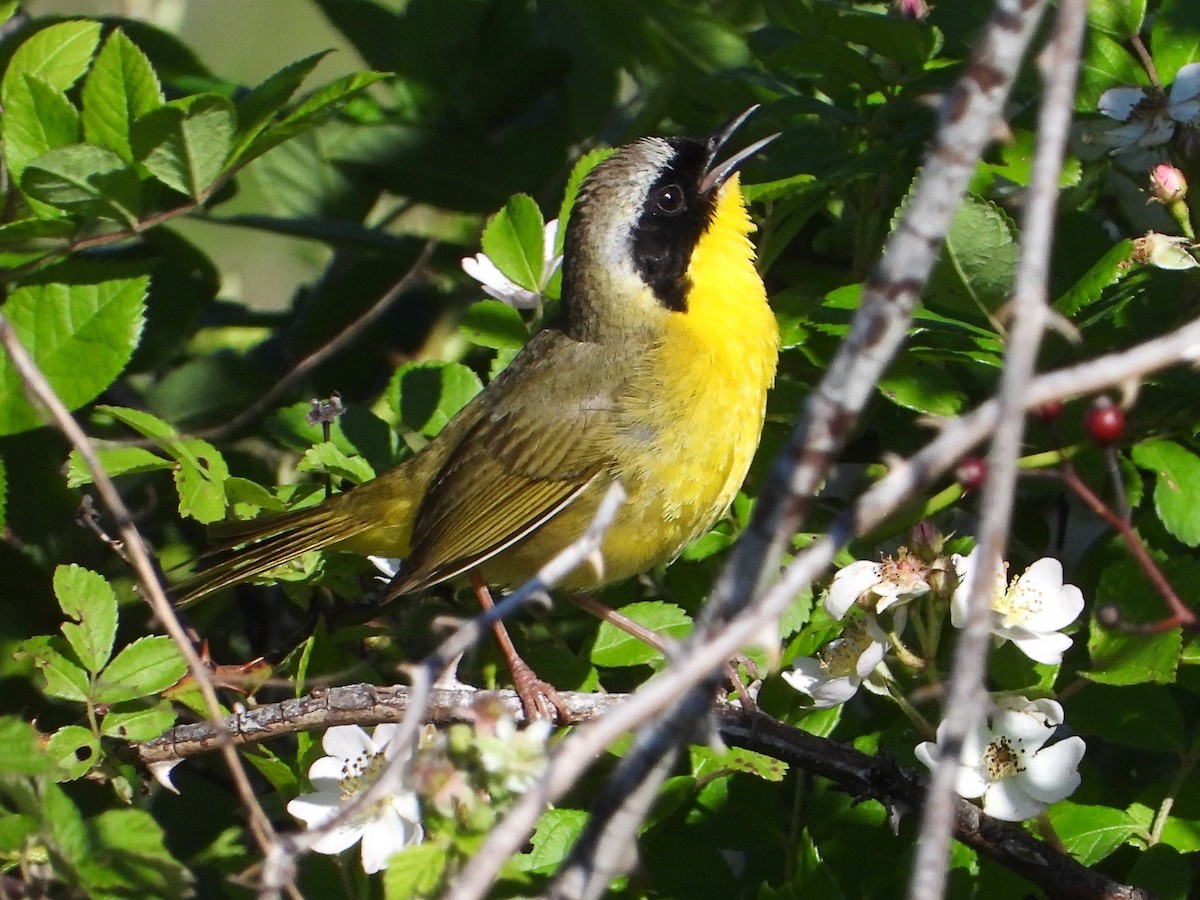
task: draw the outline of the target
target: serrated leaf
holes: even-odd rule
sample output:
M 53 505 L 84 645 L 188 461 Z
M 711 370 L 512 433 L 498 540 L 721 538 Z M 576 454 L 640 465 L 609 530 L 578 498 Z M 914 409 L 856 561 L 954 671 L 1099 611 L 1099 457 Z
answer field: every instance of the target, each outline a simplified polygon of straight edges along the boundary
M 1093 667 L 1092 671 L 1080 672 L 1082 676 L 1097 683 L 1113 685 L 1130 685 L 1144 683 L 1166 684 L 1174 682 L 1182 648 L 1182 635 L 1178 628 L 1159 634 L 1144 635 L 1124 633 L 1105 629 L 1093 620 L 1088 645 Z
M 64 93 L 37 76 L 25 74 L 19 89 L 11 91 L 12 97 L 0 124 L 3 135 L 4 160 L 14 181 L 20 181 L 25 169 L 30 162 L 51 150 L 77 143 L 82 135 L 79 112 Z
M 81 813 L 69 796 L 55 784 L 47 784 L 43 792 L 41 809 L 46 832 L 52 845 L 70 865 L 74 866 L 86 859 L 92 849 L 87 826 Z
M 1116 85 L 1132 85 L 1144 83 L 1145 79 L 1144 71 L 1135 58 L 1123 45 L 1103 33 L 1091 32 L 1087 43 L 1085 55 L 1081 63 L 1079 86 L 1075 101 L 1075 108 L 1080 111 L 1095 112 L 1100 98 L 1104 91 Z
M 877 386 L 881 394 L 899 407 L 930 415 L 948 417 L 956 415 L 961 411 L 967 400 L 967 393 L 962 389 L 960 381 L 934 363 L 910 358 L 900 358 L 895 361 Z
M 932 274 L 923 300 L 929 307 L 946 311 L 963 312 L 987 318 L 996 313 L 1007 301 L 1011 292 L 1018 257 L 1015 228 L 1007 214 L 992 202 L 968 196 L 955 214 L 938 263 Z
M 559 224 L 555 250 L 556 254 L 561 254 L 563 249 L 567 224 L 584 178 L 600 163 L 616 152 L 614 148 L 597 148 L 587 153 L 576 162 L 568 178 L 558 216 Z
M 163 94 L 157 75 L 145 54 L 118 28 L 111 33 L 101 49 L 84 83 L 82 91 L 82 122 L 87 140 L 108 148 L 127 161 L 134 160 L 130 137 L 133 122 L 163 104 Z
M 511 197 L 504 208 L 489 220 L 482 235 L 482 249 L 501 272 L 520 287 L 536 292 L 540 290 L 541 275 L 544 267 L 544 221 L 536 202 L 526 194 L 518 194 Z
M 297 466 L 299 471 L 327 473 L 337 478 L 347 479 L 355 484 L 361 484 L 374 478 L 376 473 L 366 460 L 358 456 L 350 456 L 344 453 L 331 442 L 324 441 L 309 448 Z
M 83 776 L 94 767 L 100 755 L 99 739 L 88 729 L 80 726 L 70 725 L 61 728 L 49 737 L 46 748 L 47 754 L 58 768 L 58 781 L 74 780 Z
M 57 566 L 53 578 L 54 591 L 64 614 L 73 621 L 64 623 L 61 630 L 79 659 L 90 672 L 97 673 L 104 667 L 110 658 L 117 627 L 118 607 L 115 593 L 107 580 L 97 573 L 74 564 Z
M 148 706 L 141 702 L 134 701 L 126 704 L 118 704 L 109 709 L 101 722 L 101 734 L 128 741 L 141 741 L 150 740 L 162 734 L 174 724 L 176 715 L 171 704 L 165 701 Z
M 787 763 L 765 754 L 733 746 L 721 755 L 721 762 L 730 770 L 752 775 L 769 782 L 781 782 L 787 774 L 789 767 Z
M 210 443 L 196 439 L 188 439 L 175 442 L 167 449 L 175 455 L 178 462 L 174 477 L 180 500 L 179 508 L 181 515 L 194 518 L 204 524 L 209 524 L 225 518 L 225 482 L 228 477 L 228 467 L 222 455 Z
M 85 670 L 64 655 L 65 645 L 60 639 L 41 636 L 26 640 L 19 645 L 18 657 L 29 657 L 44 679 L 43 692 L 48 696 L 79 702 L 87 702 L 91 689 L 88 675 Z
M 406 364 L 396 371 L 389 384 L 386 395 L 388 405 L 395 410 L 399 420 L 404 426 L 427 437 L 435 436 L 483 387 L 479 379 L 472 370 L 460 364 L 431 361 Z
M 1055 310 L 1065 316 L 1072 317 L 1101 299 L 1104 289 L 1118 282 L 1130 271 L 1133 251 L 1133 242 L 1125 239 L 1113 247 L 1084 274 L 1075 284 L 1054 301 Z
M 0 771 L 13 774 L 34 775 L 44 774 L 53 770 L 53 764 L 43 750 L 38 732 L 28 723 L 11 716 L 2 716 L 0 720 Z
M 10 59 L 3 81 L 0 85 L 0 104 L 9 109 L 13 90 L 24 74 L 35 75 L 58 90 L 64 91 L 71 87 L 87 70 L 100 39 L 101 24 L 94 21 L 73 20 L 54 24 L 38 31 L 20 45 Z
M 121 270 L 103 265 L 71 263 L 49 269 L 12 291 L 3 309 L 16 335 L 66 406 L 73 411 L 93 399 L 116 379 L 132 356 L 144 321 L 144 302 L 148 285 L 147 276 L 115 277 Z M 12 434 L 40 426 L 43 420 L 27 401 L 20 378 L 6 355 L 0 358 L 0 434 Z
M 20 182 L 21 189 L 32 198 L 51 206 L 80 216 L 114 220 L 135 228 L 141 203 L 141 187 L 137 175 L 127 162 L 111 150 L 92 144 L 82 143 L 58 148 L 38 156 L 27 165 Z
M 413 846 L 405 847 L 392 857 L 384 873 L 383 879 L 385 900 L 411 900 L 431 896 L 441 882 L 447 866 L 447 850 L 434 842 Z
M 268 780 L 275 791 L 284 796 L 292 795 L 298 792 L 298 782 L 295 772 L 292 767 L 283 761 L 268 748 L 260 744 L 251 752 L 243 753 L 244 758 L 262 775 Z
M 576 843 L 588 820 L 588 812 L 577 809 L 558 808 L 547 810 L 539 820 L 535 832 L 529 840 L 533 850 L 517 859 L 523 870 L 536 873 L 548 873 L 556 870 Z
M 178 431 L 162 419 L 142 410 L 105 405 L 96 407 L 96 412 L 108 414 L 145 437 L 154 441 L 165 449 L 169 446 L 179 446 Z
M 480 301 L 467 308 L 460 323 L 460 330 L 463 336 L 473 344 L 499 350 L 519 350 L 529 339 L 529 331 L 519 312 L 511 306 L 493 299 Z
M 324 50 L 292 63 L 277 71 L 245 94 L 237 103 L 237 132 L 230 155 L 230 160 L 236 160 L 280 111 L 282 107 L 317 64 L 332 51 Z
M 1154 439 L 1135 444 L 1130 455 L 1137 466 L 1155 473 L 1154 503 L 1156 512 L 1166 529 L 1181 542 L 1191 547 L 1200 545 L 1200 458 L 1179 444 L 1168 440 Z
M 160 634 L 141 638 L 123 648 L 100 675 L 94 700 L 99 703 L 115 703 L 137 698 L 162 691 L 179 681 L 187 671 L 187 665 L 171 639 Z
M 135 807 L 106 810 L 88 821 L 93 849 L 86 863 L 79 867 L 81 880 L 85 886 L 91 885 L 90 894 L 114 897 L 184 897 L 193 895 L 191 873 L 173 857 L 165 845 L 165 838 L 162 828 L 149 813 Z
M 113 477 L 173 468 L 174 463 L 144 448 L 136 447 L 107 447 L 96 450 L 106 474 Z M 76 488 L 93 482 L 90 471 L 76 450 L 72 450 L 68 456 L 67 477 L 67 487 Z
M 160 182 L 199 201 L 221 172 L 230 152 L 235 125 L 234 107 L 228 99 L 214 94 L 200 94 L 166 104 L 140 118 L 132 125 L 131 140 L 133 153 Z
M 620 667 L 644 664 L 661 658 L 660 652 L 609 623 L 601 622 L 589 659 L 594 665 L 606 667 Z M 657 601 L 632 602 L 617 611 L 639 624 L 669 639 L 682 637 L 691 631 L 692 620 L 681 608 L 673 604 Z
M 244 164 L 297 135 L 314 127 L 341 108 L 347 101 L 374 83 L 392 77 L 391 73 L 373 72 L 360 72 L 336 80 L 320 88 L 285 115 L 279 122 L 263 131 L 243 152 L 239 158 L 239 164 Z
M 1137 831 L 1137 824 L 1125 811 L 1102 806 L 1087 806 L 1064 801 L 1051 806 L 1048 815 L 1052 825 L 1068 853 L 1084 866 L 1094 865 L 1108 856 L 1128 840 Z

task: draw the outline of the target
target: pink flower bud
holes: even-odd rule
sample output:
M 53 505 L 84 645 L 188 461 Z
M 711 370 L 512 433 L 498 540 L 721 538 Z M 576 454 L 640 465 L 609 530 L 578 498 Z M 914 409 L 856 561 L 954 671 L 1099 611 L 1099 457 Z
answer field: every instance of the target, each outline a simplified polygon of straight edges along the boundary
M 922 19 L 928 14 L 929 8 L 926 0 L 895 0 L 895 5 L 898 11 L 902 16 L 913 19 Z
M 1155 199 L 1165 203 L 1171 203 L 1182 200 L 1186 197 L 1188 186 L 1185 178 L 1182 172 L 1172 165 L 1164 163 L 1156 166 L 1151 173 L 1151 191 Z

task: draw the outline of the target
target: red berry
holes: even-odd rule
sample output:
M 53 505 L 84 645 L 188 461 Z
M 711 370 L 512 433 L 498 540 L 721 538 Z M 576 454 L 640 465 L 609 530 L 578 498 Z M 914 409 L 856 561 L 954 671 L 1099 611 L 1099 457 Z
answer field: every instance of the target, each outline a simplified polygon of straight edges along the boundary
M 1123 411 L 1106 398 L 1099 398 L 1088 411 L 1085 421 L 1085 428 L 1087 433 L 1093 441 L 1101 446 L 1110 446 L 1121 440 L 1124 434 L 1125 426 L 1125 419 Z
M 1046 422 L 1052 422 L 1058 419 L 1064 411 L 1064 404 L 1062 400 L 1058 399 L 1046 402 L 1034 410 L 1034 414 L 1040 419 Z
M 978 490 L 984 485 L 987 477 L 987 463 L 982 457 L 967 457 L 960 461 L 955 470 L 956 478 L 966 493 Z

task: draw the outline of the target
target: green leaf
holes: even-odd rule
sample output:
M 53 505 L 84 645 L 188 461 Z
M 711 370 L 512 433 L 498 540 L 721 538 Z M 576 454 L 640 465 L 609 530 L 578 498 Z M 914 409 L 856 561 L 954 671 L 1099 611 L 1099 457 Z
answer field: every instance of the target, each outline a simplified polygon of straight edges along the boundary
M 317 90 L 284 116 L 281 121 L 262 132 L 240 155 L 238 162 L 244 164 L 297 135 L 314 127 L 332 115 L 354 96 L 376 82 L 392 77 L 391 73 L 375 72 L 359 72 L 338 79 Z
M 1089 806 L 1063 801 L 1052 806 L 1048 813 L 1052 825 L 1068 853 L 1084 866 L 1092 866 L 1108 856 L 1128 840 L 1137 830 L 1137 822 L 1125 811 L 1102 806 Z
M 80 114 L 64 93 L 37 76 L 26 74 L 19 92 L 13 91 L 12 105 L 5 110 L 6 114 L 0 121 L 5 159 L 11 177 L 19 183 L 28 163 L 51 150 L 77 143 L 81 135 Z
M 58 781 L 75 780 L 82 777 L 94 767 L 100 756 L 100 746 L 98 738 L 88 729 L 80 726 L 70 725 L 61 728 L 49 737 L 46 748 L 47 755 L 52 759 L 58 768 Z
M 66 648 L 65 644 L 57 638 L 41 636 L 23 641 L 19 646 L 17 658 L 28 657 L 40 672 L 44 680 L 43 692 L 48 696 L 78 702 L 87 702 L 91 689 L 88 673 L 80 666 L 66 657 L 63 652 Z
M 1144 84 L 1146 79 L 1144 72 L 1133 55 L 1124 48 L 1122 44 L 1101 33 L 1092 31 L 1089 35 L 1084 57 L 1081 64 L 1079 87 L 1076 94 L 1075 108 L 1082 112 L 1095 113 L 1099 100 L 1104 91 L 1115 86 Z
M 200 94 L 167 104 L 138 119 L 133 125 L 131 141 L 134 154 L 160 182 L 199 201 L 220 174 L 229 155 L 235 126 L 234 107 L 228 99 L 214 94 Z
M 518 194 L 511 197 L 504 208 L 489 220 L 482 235 L 482 247 L 484 252 L 502 273 L 519 286 L 533 292 L 540 291 L 544 260 L 544 221 L 536 202 L 526 194 Z
M 297 466 L 297 470 L 306 472 L 327 473 L 337 478 L 349 480 L 354 484 L 361 484 L 374 478 L 375 472 L 368 462 L 360 456 L 350 456 L 344 453 L 331 442 L 324 441 L 309 448 Z
M 95 699 L 97 703 L 116 703 L 160 692 L 178 682 L 187 671 L 187 666 L 172 640 L 164 635 L 154 635 L 141 638 L 122 649 L 102 673 L 98 681 Z
M 499 350 L 519 350 L 529 339 L 529 331 L 520 314 L 515 308 L 498 300 L 490 299 L 477 302 L 466 309 L 460 324 L 460 331 L 465 338 L 476 345 Z
M 0 813 L 0 853 L 10 858 L 18 858 L 21 853 L 36 837 L 39 822 L 33 816 L 16 813 Z
M 1 716 L 0 721 L 0 771 L 12 774 L 35 775 L 46 774 L 53 770 L 53 764 L 42 748 L 40 734 L 28 723 L 11 716 Z
M 929 415 L 948 417 L 956 415 L 961 411 L 967 400 L 967 394 L 962 388 L 960 380 L 933 362 L 908 357 L 899 357 L 879 382 L 878 389 L 882 395 L 900 407 Z
M 5 466 L 2 457 L 0 457 L 0 532 L 4 529 L 6 522 L 7 496 L 7 483 Z
M 383 878 L 385 900 L 410 900 L 432 896 L 437 889 L 446 871 L 448 859 L 447 849 L 437 844 L 426 843 L 406 847 L 391 857 Z
M 38 201 L 81 216 L 115 220 L 131 228 L 136 226 L 138 212 L 141 206 L 141 186 L 136 174 L 127 162 L 107 148 L 85 143 L 61 147 L 43 154 L 29 163 L 24 172 L 20 184 L 23 191 Z
M 523 869 L 530 872 L 547 874 L 557 870 L 577 841 L 588 820 L 588 812 L 578 809 L 557 808 L 546 811 L 539 820 L 535 832 L 530 839 L 532 850 L 518 859 Z
M 1181 542 L 1191 547 L 1200 546 L 1200 458 L 1182 446 L 1169 440 L 1153 439 L 1134 445 L 1131 455 L 1137 467 L 1155 472 L 1154 502 L 1156 513 L 1168 531 Z
M 1123 240 L 1114 246 L 1099 260 L 1070 288 L 1054 301 L 1053 305 L 1056 311 L 1067 317 L 1072 317 L 1101 299 L 1104 289 L 1120 281 L 1130 270 L 1134 245 L 1131 240 Z
M 101 720 L 101 733 L 105 736 L 117 738 L 127 741 L 141 741 L 150 740 L 159 736 L 174 725 L 176 718 L 174 709 L 170 702 L 164 701 L 148 706 L 139 700 L 113 705 Z
M 104 811 L 88 821 L 93 849 L 86 863 L 79 867 L 82 881 L 90 896 L 121 897 L 178 897 L 193 896 L 192 877 L 189 871 L 173 857 L 165 845 L 165 836 L 161 827 L 148 812 L 134 808 L 121 808 Z
M 1080 674 L 1093 681 L 1105 684 L 1124 685 L 1143 683 L 1170 683 L 1174 681 L 1182 647 L 1181 631 L 1177 628 L 1158 634 L 1130 634 L 1104 628 L 1093 618 L 1090 624 L 1089 649 L 1094 670 Z M 1156 605 L 1160 607 L 1159 615 L 1167 614 L 1161 608 L 1161 601 L 1154 605 L 1144 603 L 1133 609 L 1129 607 L 1134 598 L 1148 597 L 1155 599 L 1144 575 L 1132 560 L 1123 559 L 1103 570 L 1096 592 L 1096 606 L 1115 603 L 1135 622 L 1145 615 L 1143 607 Z
M 130 139 L 133 122 L 162 105 L 163 97 L 157 75 L 145 54 L 118 28 L 111 33 L 98 54 L 82 88 L 83 128 L 88 141 L 108 148 L 127 161 L 134 160 Z
M 1163 0 L 1152 25 L 1150 37 L 1151 54 L 1160 79 L 1165 86 L 1174 81 L 1180 67 L 1190 63 L 1200 61 L 1200 6 L 1190 0 Z
M 147 412 L 135 409 L 105 405 L 97 406 L 97 412 L 109 415 L 136 431 L 143 436 L 152 440 L 176 457 L 180 442 L 177 430 L 167 422 Z
M 72 261 L 43 271 L 12 292 L 3 309 L 15 333 L 67 408 L 74 410 L 93 399 L 116 379 L 135 350 L 144 320 L 144 300 L 149 282 L 146 276 L 121 277 L 130 270 L 107 265 Z M 12 434 L 41 426 L 42 418 L 27 402 L 21 380 L 6 354 L 0 358 L 0 434 Z
M 401 423 L 410 430 L 431 438 L 482 389 L 482 384 L 473 371 L 461 364 L 425 361 L 403 365 L 393 376 L 386 393 L 387 403 L 397 414 Z
M 601 622 L 590 656 L 591 662 L 597 666 L 618 667 L 644 664 L 661 658 L 660 652 L 607 622 Z M 620 608 L 618 612 L 668 639 L 682 637 L 691 631 L 692 620 L 681 608 L 673 604 L 657 601 L 634 602 Z
M 615 152 L 615 148 L 597 148 L 587 153 L 576 162 L 568 178 L 558 216 L 559 227 L 556 239 L 555 254 L 561 254 L 563 249 L 567 224 L 583 181 L 592 170 Z
M 282 760 L 268 748 L 260 744 L 251 751 L 243 754 L 244 758 L 262 775 L 269 781 L 273 789 L 278 793 L 285 796 L 293 795 L 298 793 L 298 784 L 296 774 L 292 767 Z
M 751 775 L 769 782 L 781 782 L 787 774 L 789 767 L 787 763 L 765 754 L 738 747 L 731 747 L 719 756 L 719 761 L 726 769 Z
M 27 262 L 41 258 L 57 250 L 61 250 L 78 229 L 77 224 L 66 218 L 27 218 L 0 226 L 0 269 L 19 266 Z
M 237 160 L 244 150 L 258 137 L 316 65 L 332 51 L 327 50 L 316 53 L 283 67 L 246 93 L 237 103 L 237 130 L 230 156 L 230 160 Z
M 69 796 L 57 784 L 46 784 L 43 792 L 41 809 L 48 838 L 51 844 L 73 868 L 90 855 L 92 849 L 89 832 L 81 813 Z
M 175 444 L 179 466 L 173 473 L 179 498 L 179 510 L 181 515 L 194 518 L 201 523 L 208 524 L 225 518 L 225 482 L 229 474 L 227 465 L 222 455 L 210 443 L 197 439 L 188 439 Z
M 1120 687 L 1090 685 L 1070 698 L 1066 705 L 1066 715 L 1073 729 L 1084 735 L 1095 735 L 1108 741 L 1147 750 L 1178 752 L 1184 748 L 1184 719 L 1169 693 L 1151 685 L 1131 685 Z
M 174 468 L 174 463 L 144 448 L 138 447 L 107 447 L 97 449 L 98 456 L 105 472 L 111 477 L 129 474 L 139 474 L 152 471 Z M 68 456 L 67 477 L 68 487 L 76 488 L 93 482 L 90 471 L 77 451 L 73 449 Z
M 1138 887 L 1157 900 L 1191 900 L 1194 896 L 1194 873 L 1191 862 L 1193 857 L 1182 855 L 1167 836 L 1172 828 L 1170 818 L 1163 832 L 1163 842 L 1147 848 L 1139 854 L 1136 861 L 1123 880 Z
M 1091 0 L 1088 5 L 1088 18 L 1090 26 L 1111 35 L 1119 40 L 1126 39 L 1139 33 L 1145 16 L 1146 0 Z
M 1015 227 L 1007 214 L 992 202 L 968 196 L 955 214 L 940 257 L 924 296 L 924 302 L 931 308 L 989 318 L 1005 304 L 1010 296 L 1017 263 L 1017 248 Z
M 73 621 L 62 624 L 62 632 L 79 659 L 90 672 L 97 673 L 109 662 L 117 627 L 118 607 L 115 593 L 107 581 L 97 573 L 74 564 L 57 566 L 53 579 L 54 590 L 64 614 Z
M 8 110 L 22 75 L 35 75 L 57 90 L 66 91 L 83 75 L 91 61 L 101 35 L 101 23 L 93 21 L 74 20 L 54 24 L 38 31 L 20 45 L 12 55 L 0 86 L 0 104 Z

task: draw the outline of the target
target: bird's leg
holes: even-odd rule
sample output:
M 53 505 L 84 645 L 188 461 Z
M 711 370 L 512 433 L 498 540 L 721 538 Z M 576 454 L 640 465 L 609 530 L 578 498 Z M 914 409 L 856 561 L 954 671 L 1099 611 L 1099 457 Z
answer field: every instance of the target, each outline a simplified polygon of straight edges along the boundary
M 611 624 L 651 647 L 666 655 L 666 644 L 662 636 L 605 604 L 586 594 L 569 594 L 568 598 L 574 605 Z M 738 694 L 744 712 L 751 713 L 756 709 L 756 704 L 750 696 L 744 683 L 737 671 L 736 660 L 725 663 L 725 675 L 732 689 Z
M 493 625 L 493 629 L 512 675 L 514 687 L 521 701 L 527 721 L 539 718 L 554 721 L 556 717 L 563 723 L 568 722 L 569 710 L 552 685 L 538 678 L 535 672 L 519 655 L 502 621 L 497 620 Z M 471 580 L 478 600 L 486 612 L 494 607 L 494 602 L 487 586 L 477 572 L 471 572 Z

